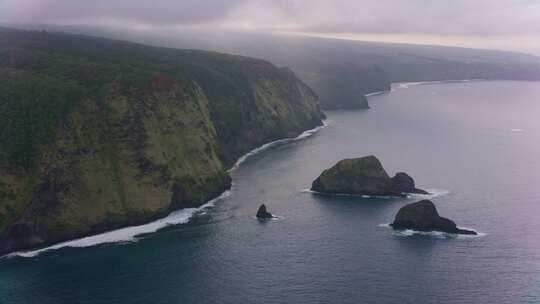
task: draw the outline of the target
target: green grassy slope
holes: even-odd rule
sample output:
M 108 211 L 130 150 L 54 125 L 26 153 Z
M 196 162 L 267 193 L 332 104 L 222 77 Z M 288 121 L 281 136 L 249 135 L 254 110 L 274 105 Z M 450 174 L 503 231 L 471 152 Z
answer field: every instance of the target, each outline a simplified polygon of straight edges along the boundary
M 175 209 L 198 206 L 230 187 L 230 178 L 225 170 L 240 156 L 263 143 L 280 138 L 293 136 L 321 124 L 321 116 L 316 95 L 287 69 L 279 69 L 267 62 L 249 58 L 201 51 L 157 48 L 124 42 L 91 37 L 0 29 L 0 253 L 20 249 L 31 248 L 128 225 L 143 223 L 162 216 Z

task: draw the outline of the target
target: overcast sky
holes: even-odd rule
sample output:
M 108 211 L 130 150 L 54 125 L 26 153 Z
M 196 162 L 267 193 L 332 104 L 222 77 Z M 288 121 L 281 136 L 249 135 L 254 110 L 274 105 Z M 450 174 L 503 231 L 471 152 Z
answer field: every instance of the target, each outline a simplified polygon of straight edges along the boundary
M 540 55 L 540 0 L 335 0 L 119 0 L 0 0 L 0 23 L 47 23 L 67 25 L 103 25 L 140 30 L 230 29 L 252 31 L 279 32 L 351 39 L 438 44 L 516 50 Z

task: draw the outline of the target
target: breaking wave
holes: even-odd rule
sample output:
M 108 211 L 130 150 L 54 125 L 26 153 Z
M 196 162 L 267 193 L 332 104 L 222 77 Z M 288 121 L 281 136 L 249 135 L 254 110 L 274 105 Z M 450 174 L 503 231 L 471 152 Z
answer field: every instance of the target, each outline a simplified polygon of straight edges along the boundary
M 396 87 L 400 89 L 406 89 L 413 86 L 422 85 L 436 84 L 455 83 L 461 83 L 477 81 L 486 81 L 483 79 L 464 79 L 462 80 L 454 80 L 434 81 L 413 82 L 407 82 L 395 83 Z
M 449 190 L 439 189 L 424 189 L 430 194 L 423 194 L 411 193 L 406 196 L 409 198 L 427 199 L 431 199 L 449 194 L 450 192 Z
M 397 196 L 380 196 L 360 195 L 341 193 L 325 193 L 314 191 L 310 189 L 303 189 L 299 192 L 321 195 L 326 196 L 349 197 L 356 197 L 370 199 L 368 198 L 385 199 L 389 199 L 404 198 Z M 412 193 L 406 194 L 407 198 L 430 199 L 441 196 L 446 195 L 450 193 L 450 191 L 441 189 L 429 189 L 425 190 L 430 194 L 420 194 Z
M 328 126 L 328 121 L 324 120 L 322 125 L 312 129 L 305 131 L 297 137 L 293 138 L 286 138 L 267 143 L 259 147 L 252 150 L 239 158 L 236 162 L 227 172 L 232 172 L 239 168 L 241 164 L 251 157 L 273 147 L 279 146 L 288 143 L 304 139 L 313 135 L 323 128 Z
M 224 192 L 218 197 L 210 201 L 198 208 L 188 208 L 175 211 L 165 217 L 143 225 L 127 227 L 90 236 L 60 243 L 36 250 L 14 252 L 6 255 L 3 257 L 34 257 L 44 252 L 68 247 L 75 248 L 81 248 L 113 243 L 127 243 L 139 241 L 141 235 L 155 232 L 169 226 L 188 223 L 191 218 L 197 214 L 205 213 L 208 208 L 213 207 L 216 202 L 230 196 L 231 191 L 229 190 Z M 299 140 L 309 137 L 328 125 L 327 121 L 323 121 L 323 125 L 306 131 L 294 138 L 287 138 L 268 143 L 260 147 L 253 150 L 239 158 L 235 164 L 228 172 L 236 170 L 245 160 L 254 155 L 272 147 Z
M 188 223 L 190 219 L 196 214 L 203 212 L 208 208 L 213 207 L 216 202 L 230 196 L 231 191 L 225 191 L 218 197 L 210 201 L 198 208 L 188 208 L 175 211 L 165 217 L 149 223 L 137 226 L 133 226 L 119 229 L 95 235 L 60 243 L 44 248 L 36 250 L 10 253 L 5 257 L 34 257 L 44 252 L 68 247 L 77 248 L 82 248 L 111 243 L 124 243 L 135 242 L 139 240 L 138 236 L 155 232 L 169 226 Z
M 463 227 L 457 227 L 460 229 L 464 229 L 477 232 L 477 235 L 455 234 L 437 231 L 428 231 L 430 232 L 423 231 L 419 231 L 410 229 L 402 230 L 393 230 L 389 223 L 384 223 L 377 226 L 392 229 L 394 235 L 401 237 L 421 236 L 425 236 L 440 239 L 467 239 L 483 237 L 487 235 L 486 233 L 479 232 L 474 229 Z
M 304 193 L 309 193 L 324 196 L 345 197 L 354 197 L 370 199 L 372 198 L 381 199 L 391 199 L 400 198 L 402 197 L 396 196 L 385 196 L 365 195 L 352 194 L 342 193 L 327 193 L 314 191 L 310 189 L 301 189 L 303 190 L 299 190 Z
M 365 97 L 376 96 L 376 95 L 380 95 L 394 91 L 392 89 L 390 90 L 378 91 L 366 94 Z

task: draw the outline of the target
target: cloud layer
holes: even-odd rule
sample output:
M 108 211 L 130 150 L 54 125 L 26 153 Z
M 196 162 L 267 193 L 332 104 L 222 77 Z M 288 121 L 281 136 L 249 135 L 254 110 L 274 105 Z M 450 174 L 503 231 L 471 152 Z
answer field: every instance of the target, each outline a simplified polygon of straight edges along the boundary
M 519 37 L 524 37 L 540 39 L 540 1 L 532 0 L 455 0 L 449 1 L 415 0 L 399 1 L 389 0 L 227 0 L 36 0 L 0 0 L 0 22 L 5 23 L 99 24 L 127 27 L 152 29 L 171 28 L 233 29 L 267 31 L 282 31 L 321 34 L 329 33 L 354 35 L 361 34 L 461 36 L 513 37 L 514 41 Z

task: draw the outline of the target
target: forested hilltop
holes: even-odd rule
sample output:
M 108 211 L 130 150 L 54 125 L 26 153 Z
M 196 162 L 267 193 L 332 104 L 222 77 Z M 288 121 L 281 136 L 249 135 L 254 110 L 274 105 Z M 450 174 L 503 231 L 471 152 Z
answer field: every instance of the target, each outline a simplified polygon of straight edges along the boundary
M 231 34 L 225 40 L 216 39 L 216 43 L 211 36 L 195 37 L 189 36 L 177 37 L 166 43 L 158 37 L 143 40 L 153 44 L 170 45 L 176 41 L 176 45 L 191 45 L 200 48 L 217 50 L 263 58 L 275 64 L 288 66 L 319 95 L 322 108 L 327 109 L 368 107 L 367 101 L 363 95 L 390 89 L 391 83 L 480 79 L 489 80 L 540 80 L 540 57 L 514 52 L 453 47 L 357 41 L 296 36 L 255 34 L 251 35 Z M 139 39 L 134 35 L 131 39 Z
M 0 253 L 27 248 L 32 248 L 129 225 L 144 223 L 162 216 L 175 209 L 198 206 L 230 187 L 230 179 L 227 170 L 239 156 L 264 143 L 281 138 L 296 136 L 305 130 L 321 125 L 321 115 L 316 94 L 286 68 L 278 68 L 266 61 L 205 51 L 166 49 L 94 37 L 0 28 Z
M 319 95 L 323 109 L 351 108 L 366 108 L 368 104 L 364 94 L 389 90 L 392 82 L 410 82 L 476 79 L 497 80 L 540 80 L 540 57 L 521 53 L 501 51 L 439 46 L 370 42 L 273 34 L 248 33 L 220 31 L 210 32 L 187 32 L 161 33 L 118 30 L 114 31 L 107 28 L 72 26 L 60 27 L 37 25 L 36 28 L 51 28 L 71 32 L 90 33 L 142 42 L 154 45 L 213 50 L 262 58 L 278 65 L 288 66 Z

